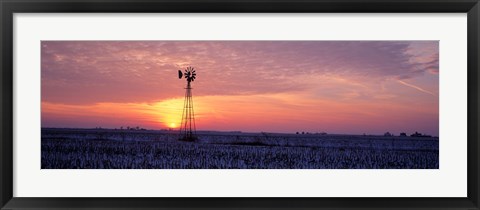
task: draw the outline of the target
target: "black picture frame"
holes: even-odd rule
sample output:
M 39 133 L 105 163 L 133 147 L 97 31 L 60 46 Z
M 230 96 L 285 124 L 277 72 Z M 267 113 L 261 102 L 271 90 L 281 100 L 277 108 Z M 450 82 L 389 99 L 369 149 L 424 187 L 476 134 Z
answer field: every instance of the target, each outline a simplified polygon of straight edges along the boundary
M 2 69 L 0 91 L 1 104 L 0 185 L 0 209 L 65 209 L 69 208 L 82 209 L 374 209 L 479 209 L 479 134 L 479 72 L 479 20 L 480 6 L 478 0 L 338 0 L 233 0 L 229 1 L 211 0 L 83 0 L 0 0 L 1 16 L 1 41 L 0 46 L 1 50 L 0 63 Z M 13 197 L 13 112 L 14 108 L 13 99 L 13 13 L 85 13 L 115 13 L 122 12 L 151 13 L 155 12 L 168 13 L 206 12 L 239 13 L 260 12 L 275 13 L 279 12 L 348 13 L 352 12 L 359 13 L 367 12 L 372 13 L 468 13 L 468 24 L 468 158 L 467 197 L 463 198 L 320 198 L 40 198 Z

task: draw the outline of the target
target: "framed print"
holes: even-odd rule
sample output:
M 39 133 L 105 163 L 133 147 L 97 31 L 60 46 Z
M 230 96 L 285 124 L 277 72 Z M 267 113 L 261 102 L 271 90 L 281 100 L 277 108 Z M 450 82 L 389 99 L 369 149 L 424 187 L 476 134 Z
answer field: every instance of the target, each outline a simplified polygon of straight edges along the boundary
M 193 1 L 2 1 L 1 47 L 2 81 L 1 198 L 1 209 L 46 209 L 59 208 L 114 209 L 118 208 L 137 209 L 278 209 L 332 209 L 380 208 L 393 209 L 479 209 L 478 158 L 478 58 L 478 1 L 337 1 L 255 1 L 251 2 Z

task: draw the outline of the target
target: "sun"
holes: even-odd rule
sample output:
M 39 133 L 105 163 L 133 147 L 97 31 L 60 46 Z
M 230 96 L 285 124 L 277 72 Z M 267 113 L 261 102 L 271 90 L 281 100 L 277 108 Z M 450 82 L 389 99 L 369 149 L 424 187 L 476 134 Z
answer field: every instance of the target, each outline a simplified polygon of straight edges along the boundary
M 149 114 L 150 114 L 155 118 L 157 122 L 161 124 L 161 127 L 171 129 L 175 129 L 180 127 L 182 114 L 183 99 L 179 98 L 175 98 L 157 102 L 150 106 L 150 110 Z
M 177 128 L 177 124 L 172 122 L 170 123 L 169 123 L 168 127 L 171 128 Z

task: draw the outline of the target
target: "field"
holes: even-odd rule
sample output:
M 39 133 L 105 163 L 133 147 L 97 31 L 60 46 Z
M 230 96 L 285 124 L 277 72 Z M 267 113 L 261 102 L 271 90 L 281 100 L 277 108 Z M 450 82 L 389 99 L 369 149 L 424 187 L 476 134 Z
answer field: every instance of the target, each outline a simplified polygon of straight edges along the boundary
M 437 137 L 402 137 L 358 135 L 295 134 L 252 133 L 232 132 L 198 132 L 199 141 L 189 142 L 178 141 L 177 131 L 127 130 L 97 129 L 69 129 L 43 128 L 41 136 L 41 169 L 439 169 L 439 142 Z

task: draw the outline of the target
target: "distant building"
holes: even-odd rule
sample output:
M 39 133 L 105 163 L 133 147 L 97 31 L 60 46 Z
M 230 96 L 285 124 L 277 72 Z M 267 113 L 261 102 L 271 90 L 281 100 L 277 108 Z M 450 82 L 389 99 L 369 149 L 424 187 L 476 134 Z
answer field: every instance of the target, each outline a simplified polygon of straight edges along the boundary
M 401 133 L 400 134 L 401 137 L 406 137 L 407 135 L 407 134 L 403 132 Z
M 389 132 L 386 132 L 384 135 L 384 136 L 389 137 L 393 136 L 394 135 Z

